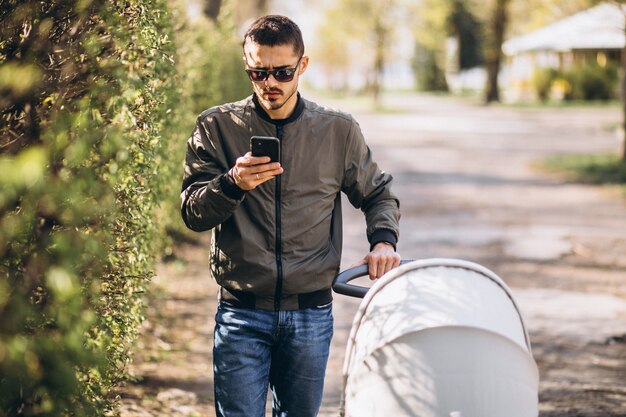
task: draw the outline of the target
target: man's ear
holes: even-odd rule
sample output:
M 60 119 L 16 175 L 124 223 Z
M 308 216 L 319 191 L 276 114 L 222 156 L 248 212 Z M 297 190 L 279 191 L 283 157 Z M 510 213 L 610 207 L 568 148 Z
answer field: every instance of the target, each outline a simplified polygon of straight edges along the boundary
M 303 55 L 300 62 L 299 68 L 298 75 L 302 75 L 306 70 L 308 67 L 309 62 L 309 58 L 307 55 Z

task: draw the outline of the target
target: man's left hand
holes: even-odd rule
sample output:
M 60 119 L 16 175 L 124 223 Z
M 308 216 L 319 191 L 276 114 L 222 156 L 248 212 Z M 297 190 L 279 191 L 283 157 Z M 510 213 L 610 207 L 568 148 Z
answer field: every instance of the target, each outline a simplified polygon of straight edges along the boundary
M 372 251 L 367 254 L 361 263 L 368 265 L 369 278 L 372 280 L 379 278 L 392 269 L 400 265 L 401 258 L 399 254 L 395 251 L 394 246 L 386 242 L 379 242 L 373 247 Z

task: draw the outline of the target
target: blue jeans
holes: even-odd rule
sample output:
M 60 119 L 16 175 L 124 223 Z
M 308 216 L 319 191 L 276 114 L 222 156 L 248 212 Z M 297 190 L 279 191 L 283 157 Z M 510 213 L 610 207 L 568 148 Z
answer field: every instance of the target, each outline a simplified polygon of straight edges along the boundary
M 315 417 L 320 409 L 326 367 L 333 330 L 332 305 L 293 311 L 268 311 L 237 308 L 221 302 L 217 308 L 213 350 L 214 368 L 215 408 L 218 417 L 264 417 L 268 386 L 273 391 L 273 417 Z

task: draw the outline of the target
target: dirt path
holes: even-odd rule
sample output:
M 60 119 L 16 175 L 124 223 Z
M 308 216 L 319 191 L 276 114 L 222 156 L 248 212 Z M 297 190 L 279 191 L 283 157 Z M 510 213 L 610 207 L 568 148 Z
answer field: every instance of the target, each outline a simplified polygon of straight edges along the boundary
M 578 185 L 547 176 L 531 168 L 534 161 L 555 153 L 616 151 L 618 146 L 613 129 L 619 121 L 618 108 L 536 110 L 472 105 L 458 99 L 424 96 L 398 96 L 385 98 L 389 112 L 373 114 L 346 103 L 331 103 L 356 115 L 380 165 L 396 177 L 395 190 L 402 200 L 402 234 L 399 249 L 405 258 L 451 257 L 471 260 L 492 269 L 511 286 L 529 327 L 535 358 L 541 371 L 540 408 L 542 417 L 573 416 L 626 416 L 626 218 L 626 200 L 617 188 Z M 178 248 L 179 260 L 161 265 L 155 282 L 156 294 L 150 305 L 133 370 L 139 381 L 121 391 L 123 417 L 148 416 L 213 417 L 211 355 L 212 331 L 216 289 L 208 274 L 205 249 L 184 245 Z M 337 295 L 334 311 L 336 326 L 321 416 L 336 416 L 341 384 L 341 368 L 347 334 L 359 302 Z M 344 267 L 358 260 L 367 250 L 361 213 L 345 209 Z

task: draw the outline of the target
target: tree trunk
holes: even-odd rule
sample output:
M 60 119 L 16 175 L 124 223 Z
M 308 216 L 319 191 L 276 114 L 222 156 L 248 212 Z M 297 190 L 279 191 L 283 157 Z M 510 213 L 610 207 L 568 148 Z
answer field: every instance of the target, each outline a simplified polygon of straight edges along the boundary
M 259 16 L 266 14 L 268 9 L 268 0 L 256 0 L 256 8 Z
M 376 43 L 375 43 L 373 76 L 372 91 L 375 105 L 379 107 L 380 101 L 380 94 L 383 81 L 385 57 L 385 51 L 388 46 L 386 42 L 388 35 L 384 25 L 379 21 L 377 21 L 375 29 Z
M 222 0 L 206 0 L 205 6 L 205 10 L 204 11 L 207 17 L 216 22 L 218 18 L 221 7 Z
M 622 139 L 622 153 L 621 157 L 622 161 L 626 162 L 626 45 L 622 50 L 621 55 L 622 78 L 621 91 L 621 96 L 623 112 L 623 119 L 621 141 Z M 625 38 L 626 36 L 626 14 L 625 16 Z
M 486 103 L 500 100 L 498 83 L 498 79 L 502 58 L 502 45 L 506 28 L 507 20 L 507 11 L 509 0 L 496 0 L 492 21 L 490 23 L 490 39 L 489 46 L 486 50 L 485 62 L 487 74 L 487 82 L 485 96 Z

